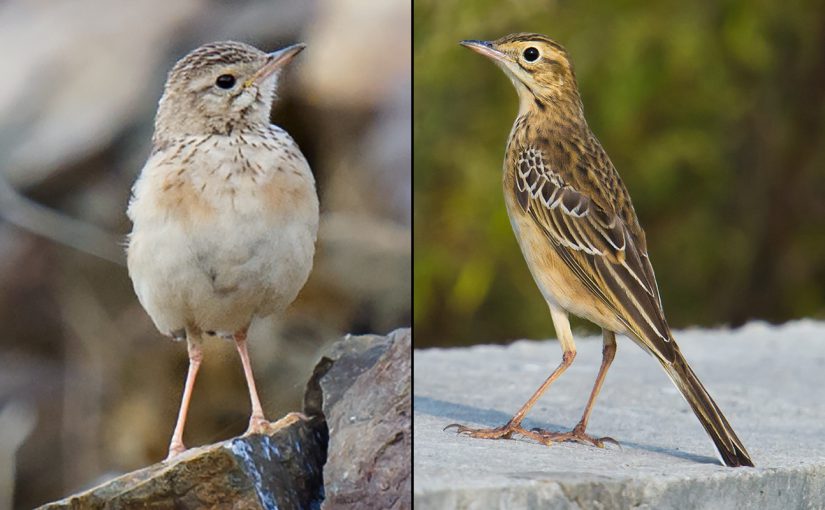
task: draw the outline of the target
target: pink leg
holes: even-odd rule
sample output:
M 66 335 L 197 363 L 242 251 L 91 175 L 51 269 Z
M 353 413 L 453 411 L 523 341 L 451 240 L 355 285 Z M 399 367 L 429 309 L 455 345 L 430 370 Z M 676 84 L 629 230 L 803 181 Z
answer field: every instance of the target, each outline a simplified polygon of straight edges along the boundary
M 188 412 L 189 405 L 196 378 L 202 359 L 202 353 L 200 343 L 200 339 L 195 339 L 187 338 L 187 342 L 189 358 L 189 366 L 184 390 L 176 424 L 170 444 L 167 459 L 168 460 L 183 452 L 186 448 L 183 443 L 183 433 Z
M 247 348 L 246 334 L 246 330 L 238 331 L 234 336 L 236 346 L 242 362 L 251 402 L 252 408 L 252 412 L 247 433 L 263 433 L 269 422 L 265 419 L 263 410 L 258 395 Z

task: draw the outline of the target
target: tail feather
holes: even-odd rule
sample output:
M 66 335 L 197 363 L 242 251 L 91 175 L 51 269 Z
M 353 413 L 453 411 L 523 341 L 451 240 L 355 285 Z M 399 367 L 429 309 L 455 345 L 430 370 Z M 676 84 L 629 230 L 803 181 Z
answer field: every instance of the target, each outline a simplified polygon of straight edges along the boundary
M 748 453 L 717 405 L 677 349 L 672 363 L 664 365 L 667 372 L 673 382 L 689 404 L 702 425 L 714 443 L 724 463 L 730 467 L 746 466 L 753 467 L 754 465 Z

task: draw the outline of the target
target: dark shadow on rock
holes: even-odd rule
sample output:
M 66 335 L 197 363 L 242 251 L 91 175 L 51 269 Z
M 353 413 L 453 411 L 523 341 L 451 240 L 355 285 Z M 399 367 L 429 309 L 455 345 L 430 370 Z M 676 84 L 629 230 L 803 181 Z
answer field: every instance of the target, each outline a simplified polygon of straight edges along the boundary
M 422 396 L 413 396 L 414 412 L 421 413 L 440 418 L 446 418 L 454 422 L 469 426 L 497 427 L 505 424 L 512 418 L 512 414 L 508 414 L 503 412 L 491 409 L 483 409 L 463 404 L 449 402 Z M 542 423 L 538 424 L 528 418 L 523 422 L 528 429 L 534 426 L 548 430 L 561 432 L 565 430 L 563 426 L 559 424 Z
M 491 409 L 483 409 L 458 403 L 449 402 L 428 397 L 413 395 L 414 412 L 447 419 L 452 423 L 458 423 L 469 426 L 494 427 L 504 425 L 512 418 L 511 414 Z M 620 446 L 638 449 L 674 457 L 698 463 L 719 465 L 721 463 L 715 458 L 653 445 L 619 440 Z M 556 432 L 565 432 L 570 430 L 570 426 L 564 426 L 556 423 L 540 422 L 527 418 L 523 423 L 526 429 L 536 428 Z M 455 433 L 454 430 L 448 430 L 444 433 Z M 581 447 L 590 447 L 585 445 Z
M 620 447 L 629 447 L 682 459 L 697 463 L 708 464 L 721 465 L 720 461 L 716 458 L 687 452 L 670 448 L 635 442 L 623 441 L 619 441 Z

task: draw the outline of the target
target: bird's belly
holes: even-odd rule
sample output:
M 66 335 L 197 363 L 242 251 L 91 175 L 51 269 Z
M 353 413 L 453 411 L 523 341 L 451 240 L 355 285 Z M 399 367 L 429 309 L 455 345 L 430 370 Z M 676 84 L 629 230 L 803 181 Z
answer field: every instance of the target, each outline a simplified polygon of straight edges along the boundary
M 294 221 L 275 221 L 247 216 L 241 217 L 223 214 L 219 220 L 205 225 L 187 225 L 171 220 L 151 228 L 136 229 L 131 238 L 129 252 L 129 268 L 138 298 L 161 332 L 168 334 L 185 328 L 226 333 L 232 333 L 248 326 L 254 316 L 265 316 L 282 310 L 294 299 L 309 275 L 314 249 L 314 231 L 307 225 Z
M 587 289 L 581 281 L 558 255 L 548 239 L 531 218 L 521 212 L 517 204 L 508 204 L 507 209 L 511 224 L 529 269 L 543 296 L 549 305 L 563 309 L 575 315 L 586 319 L 602 327 L 618 333 L 624 333 L 625 327 L 612 311 Z

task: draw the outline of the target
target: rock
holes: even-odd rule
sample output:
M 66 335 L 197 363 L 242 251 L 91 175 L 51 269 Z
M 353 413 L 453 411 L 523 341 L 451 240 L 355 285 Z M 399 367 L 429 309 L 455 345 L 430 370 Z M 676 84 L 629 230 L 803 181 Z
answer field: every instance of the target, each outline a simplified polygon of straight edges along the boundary
M 366 500 L 370 508 L 393 509 L 411 508 L 411 330 L 395 330 L 387 337 L 363 336 L 346 338 L 333 346 L 317 367 L 306 392 L 305 411 L 309 414 L 324 413 L 329 430 L 329 455 L 324 470 L 326 499 L 321 507 L 327 509 L 363 508 Z
M 251 509 L 352 508 L 411 509 L 411 331 L 403 328 L 385 337 L 373 335 L 348 336 L 332 345 L 316 366 L 305 395 L 306 417 L 293 413 L 275 423 L 266 434 L 247 436 L 189 450 L 171 462 L 163 462 L 119 477 L 94 488 L 39 508 L 53 510 L 150 508 L 154 509 L 235 508 Z
M 458 508 L 488 509 L 505 508 L 691 509 L 698 508 L 752 509 L 825 508 L 825 444 L 821 433 L 825 415 L 821 390 L 825 351 L 825 323 L 806 320 L 775 327 L 755 322 L 739 329 L 691 330 L 674 332 L 682 350 L 754 459 L 757 468 L 728 468 L 719 463 L 714 446 L 656 361 L 627 339 L 618 339 L 618 351 L 593 412 L 587 431 L 593 435 L 614 437 L 622 446 L 601 449 L 574 443 L 557 443 L 547 447 L 525 439 L 495 441 L 474 439 L 441 429 L 456 422 L 481 428 L 503 425 L 558 364 L 562 354 L 557 343 L 520 341 L 507 346 L 478 346 L 460 349 L 432 349 L 415 351 L 415 507 L 423 509 Z M 557 380 L 526 417 L 525 427 L 567 431 L 577 423 L 597 372 L 603 347 L 599 337 L 578 337 L 576 362 Z
M 268 433 L 237 438 L 213 445 L 190 449 L 172 462 L 164 462 L 130 473 L 90 490 L 39 508 L 46 510 L 127 509 L 134 508 L 171 509 L 233 508 L 272 510 L 280 508 L 317 508 L 324 495 L 321 472 L 325 456 L 326 432 L 321 419 L 306 421 L 293 413 L 274 424 Z

